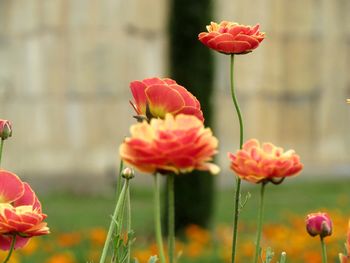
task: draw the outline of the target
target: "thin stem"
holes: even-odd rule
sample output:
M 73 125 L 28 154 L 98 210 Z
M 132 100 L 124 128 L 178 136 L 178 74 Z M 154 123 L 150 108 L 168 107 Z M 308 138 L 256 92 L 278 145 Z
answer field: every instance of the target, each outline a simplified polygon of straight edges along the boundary
M 263 217 L 264 203 L 264 199 L 265 183 L 262 183 L 261 186 L 260 198 L 260 202 L 258 218 L 258 227 L 257 232 L 256 243 L 255 256 L 254 263 L 257 263 L 260 253 L 260 242 L 262 229 Z
M 243 135 L 244 131 L 243 120 L 238 103 L 235 93 L 234 84 L 234 56 L 232 53 L 231 58 L 231 69 L 230 73 L 231 87 L 231 94 L 232 98 L 237 114 L 239 120 L 240 128 L 240 149 L 242 149 L 243 143 Z
M 131 243 L 132 241 L 128 238 L 130 238 L 131 226 L 131 208 L 130 195 L 130 191 L 128 187 L 126 197 L 127 215 L 126 225 L 127 231 L 127 239 L 128 244 L 127 257 L 127 261 L 125 262 L 129 263 L 130 262 L 131 248 Z
M 0 167 L 1 167 L 2 153 L 3 151 L 4 139 L 1 139 L 0 146 Z
M 161 225 L 161 221 L 160 200 L 160 179 L 158 174 L 157 172 L 154 176 L 154 184 L 155 189 L 154 194 L 154 211 L 155 229 L 156 239 L 158 250 L 160 261 L 160 263 L 166 263 L 165 259 L 163 243 L 162 236 Z
M 321 236 L 320 238 L 322 250 L 322 263 L 327 263 L 327 257 L 326 246 L 323 238 Z
M 6 258 L 3 263 L 4 263 L 8 262 L 11 256 L 14 249 L 14 248 L 16 241 L 16 234 L 15 234 L 11 237 L 13 237 L 12 240 L 9 252 Z
M 241 179 L 238 177 L 236 177 L 235 199 L 234 202 L 234 210 L 233 231 L 232 252 L 232 258 L 231 262 L 234 263 L 235 261 L 236 248 L 237 240 L 237 232 L 239 215 L 240 195 Z M 242 149 L 243 143 L 243 138 L 244 140 L 243 134 L 244 132 L 243 121 L 238 103 L 236 98 L 234 86 L 234 54 L 231 54 L 230 73 L 230 80 L 231 94 L 232 98 L 237 114 L 239 120 L 240 128 L 240 149 Z
M 112 236 L 116 226 L 116 223 L 118 215 L 122 207 L 123 202 L 125 201 L 125 195 L 127 190 L 129 186 L 129 180 L 126 179 L 124 185 L 122 189 L 118 200 L 116 206 L 115 210 L 112 217 L 111 223 L 109 228 L 104 246 L 101 257 L 99 262 L 102 263 L 104 263 L 106 259 L 108 251 L 109 246 L 112 239 Z
M 175 215 L 174 209 L 175 211 L 174 204 L 174 175 L 170 173 L 167 177 L 168 203 L 168 245 L 169 263 L 174 263 L 175 261 L 174 255 L 175 253 L 175 232 L 174 213 Z

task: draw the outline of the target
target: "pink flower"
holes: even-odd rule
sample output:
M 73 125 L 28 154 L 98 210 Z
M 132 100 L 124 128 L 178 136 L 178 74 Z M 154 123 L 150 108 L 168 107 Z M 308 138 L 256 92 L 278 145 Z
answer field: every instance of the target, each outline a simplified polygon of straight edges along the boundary
M 42 221 L 46 218 L 46 215 L 42 213 L 41 205 L 35 193 L 27 183 L 21 181 L 18 176 L 8 171 L 0 170 L 0 249 L 9 250 L 13 235 L 16 235 L 15 249 L 20 248 L 26 245 L 30 239 L 30 237 L 48 234 L 49 230 L 46 223 Z
M 12 136 L 12 126 L 10 122 L 11 121 L 0 119 L 0 137 L 3 141 L 4 140 Z
M 204 120 L 199 101 L 188 91 L 184 87 L 177 84 L 174 80 L 167 78 L 159 79 L 161 78 L 150 78 L 140 81 L 134 81 L 129 84 L 135 101 L 131 103 L 137 114 L 149 118 L 164 118 L 167 113 L 171 113 L 173 115 L 182 114 L 193 115 L 202 121 Z
M 318 234 L 321 238 L 332 235 L 332 222 L 328 215 L 325 213 L 317 212 L 319 213 L 312 213 L 308 215 L 307 214 L 306 223 L 306 229 L 308 233 L 312 236 L 317 236 Z
M 219 167 L 209 162 L 217 151 L 218 141 L 213 135 L 209 128 L 205 128 L 202 122 L 197 118 L 191 115 L 186 115 L 182 114 L 175 116 L 167 114 L 164 119 L 152 119 L 149 124 L 146 121 L 132 125 L 130 129 L 131 137 L 125 139 L 124 143 L 120 146 L 119 150 L 122 160 L 143 172 L 152 173 L 159 172 L 164 174 L 169 172 L 173 172 L 177 174 L 190 172 L 195 169 L 200 170 L 208 170 L 214 174 L 219 173 Z
M 226 54 L 245 54 L 250 52 L 257 48 L 263 40 L 265 36 L 265 33 L 259 32 L 259 23 L 253 27 L 239 24 L 233 22 L 223 21 L 218 24 L 214 22 L 207 26 L 207 32 L 200 33 L 198 37 L 201 42 L 208 47 L 219 52 Z
M 231 168 L 240 178 L 253 183 L 261 183 L 271 182 L 277 184 L 282 182 L 284 178 L 298 174 L 302 170 L 303 166 L 300 162 L 299 157 L 292 149 L 284 152 L 282 148 L 277 147 L 270 143 L 263 143 L 261 147 L 257 139 L 250 139 L 244 144 L 242 149 L 238 150 L 236 154 L 228 153 L 228 156 L 231 161 Z

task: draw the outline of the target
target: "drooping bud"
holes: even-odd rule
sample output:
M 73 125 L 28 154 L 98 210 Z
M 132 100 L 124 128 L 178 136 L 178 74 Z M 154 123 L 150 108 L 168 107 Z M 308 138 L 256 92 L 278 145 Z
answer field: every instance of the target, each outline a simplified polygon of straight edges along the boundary
M 312 236 L 316 236 L 318 235 L 322 238 L 329 236 L 332 234 L 332 222 L 329 216 L 325 213 L 317 212 L 319 213 L 312 213 L 308 215 L 307 214 L 306 223 L 306 229 L 308 233 Z
M 131 179 L 133 178 L 135 174 L 133 169 L 129 167 L 126 167 L 122 172 L 122 177 L 126 179 Z
M 12 136 L 12 126 L 9 120 L 0 119 L 0 137 L 3 141 L 4 140 Z

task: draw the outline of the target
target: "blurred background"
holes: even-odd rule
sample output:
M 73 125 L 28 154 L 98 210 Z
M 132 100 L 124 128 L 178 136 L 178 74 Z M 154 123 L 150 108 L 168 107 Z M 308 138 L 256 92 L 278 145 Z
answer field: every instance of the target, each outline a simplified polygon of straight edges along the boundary
M 103 0 L 99 1 L 69 0 L 1 0 L 0 5 L 0 103 L 1 117 L 12 121 L 14 128 L 13 138 L 6 143 L 4 166 L 31 178 L 80 177 L 96 177 L 103 181 L 105 177 L 114 175 L 118 156 L 118 145 L 128 133 L 129 125 L 133 123 L 133 111 L 128 102 L 131 98 L 129 81 L 154 76 L 169 76 L 168 20 L 171 12 L 168 1 L 158 0 Z M 216 0 L 213 7 L 213 21 L 230 20 L 253 25 L 259 22 L 267 37 L 260 47 L 250 54 L 236 57 L 236 83 L 238 96 L 245 119 L 246 138 L 255 137 L 263 141 L 270 141 L 287 149 L 292 147 L 300 154 L 305 165 L 304 175 L 348 175 L 350 166 L 349 108 L 345 103 L 345 99 L 350 96 L 349 66 L 350 62 L 350 22 L 347 14 L 350 9 L 350 4 L 348 0 L 330 1 L 297 0 L 287 2 L 278 0 L 244 1 L 232 1 Z M 229 91 L 229 58 L 213 52 L 215 68 L 212 98 L 214 108 L 213 126 L 216 136 L 220 138 L 220 153 L 218 161 L 224 172 L 219 180 L 224 180 L 228 171 L 227 152 L 236 150 L 238 146 L 238 123 L 234 113 Z M 198 48 L 207 49 L 198 41 Z M 205 23 L 199 30 L 205 31 Z M 93 186 L 85 183 L 84 187 Z
M 300 183 L 300 193 L 309 192 L 295 206 L 310 202 L 304 209 L 328 207 L 326 202 L 317 198 L 326 192 L 311 192 L 313 188 L 328 189 L 329 201 L 340 202 L 345 209 L 349 203 L 340 187 L 349 185 L 350 163 L 350 107 L 344 101 L 350 97 L 350 2 L 346 0 L 331 1 L 325 0 L 258 0 L 233 1 L 223 0 L 208 1 L 154 0 L 0 0 L 0 117 L 13 121 L 13 138 L 6 140 L 2 166 L 28 180 L 48 203 L 47 208 L 52 214 L 52 225 L 63 232 L 75 227 L 107 226 L 113 205 L 113 188 L 119 163 L 118 148 L 124 137 L 129 135 L 129 127 L 135 120 L 131 117 L 134 113 L 128 102 L 131 98 L 128 82 L 155 76 L 163 77 L 180 76 L 176 80 L 187 88 L 195 87 L 197 96 L 212 108 L 206 117 L 220 141 L 218 162 L 223 172 L 214 180 L 220 190 L 217 199 L 222 201 L 232 197 L 233 178 L 226 155 L 228 151 L 235 152 L 238 147 L 239 137 L 238 121 L 233 109 L 229 88 L 229 57 L 209 50 L 197 40 L 197 36 L 210 21 L 230 20 L 249 25 L 260 24 L 267 37 L 254 52 L 235 58 L 235 77 L 238 98 L 245 121 L 245 139 L 255 137 L 262 141 L 269 141 L 286 149 L 294 148 L 305 165 L 304 173 L 293 181 Z M 199 65 L 210 65 L 205 74 L 210 76 L 204 83 L 195 68 L 186 68 L 186 61 L 177 62 L 177 42 L 183 52 L 192 54 L 191 49 L 195 45 L 198 52 L 208 52 L 207 61 Z M 66 202 L 72 202 L 71 212 L 77 210 L 75 201 L 80 205 L 81 213 L 87 215 L 90 204 L 101 205 L 100 213 L 106 213 L 106 218 L 94 222 L 73 226 L 68 212 L 59 212 L 67 209 Z M 139 176 L 132 181 L 137 190 L 152 183 L 151 176 Z M 192 85 L 176 68 L 198 77 Z M 230 212 L 226 216 L 214 214 L 214 222 L 231 221 Z M 292 193 L 274 207 L 285 207 L 297 193 Z M 151 193 L 143 189 L 134 193 L 142 200 Z M 333 189 L 326 188 L 330 179 L 339 178 Z M 87 203 L 81 204 L 81 196 L 91 195 L 99 198 L 85 199 Z M 149 206 L 143 204 L 137 207 L 142 210 Z M 187 17 L 196 17 L 193 21 Z

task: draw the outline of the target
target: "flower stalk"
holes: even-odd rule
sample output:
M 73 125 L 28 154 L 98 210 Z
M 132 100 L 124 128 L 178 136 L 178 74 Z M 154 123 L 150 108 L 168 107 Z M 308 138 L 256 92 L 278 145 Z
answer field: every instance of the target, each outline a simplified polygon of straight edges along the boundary
M 160 205 L 161 207 L 160 200 L 160 177 L 158 173 L 155 173 L 154 178 L 154 189 L 155 187 L 154 196 L 154 217 L 155 229 L 156 239 L 160 261 L 160 263 L 166 263 L 164 252 L 163 240 L 162 239 L 161 220 L 161 216 Z
M 324 238 L 320 236 L 320 240 L 322 249 L 322 263 L 327 263 L 327 257 L 326 246 L 324 240 Z
M 167 177 L 168 198 L 168 247 L 169 263 L 174 263 L 175 261 L 175 256 L 174 258 L 175 252 L 175 224 L 174 219 L 175 215 L 174 196 L 174 174 L 169 174 Z
M 241 192 L 240 190 L 241 184 L 241 180 L 238 176 L 236 178 L 235 196 L 234 203 L 234 211 L 233 230 L 232 251 L 232 258 L 231 262 L 234 263 L 235 261 L 236 248 L 237 240 L 237 232 L 239 215 L 240 199 Z M 235 93 L 234 84 L 234 54 L 231 54 L 230 67 L 230 84 L 232 100 L 236 110 L 239 121 L 240 127 L 240 149 L 242 149 L 244 136 L 243 138 L 243 135 L 244 131 L 243 120 L 238 103 Z
M 260 242 L 262 229 L 263 217 L 264 201 L 264 197 L 265 187 L 266 183 L 264 181 L 261 185 L 260 197 L 260 201 L 258 219 L 258 227 L 257 232 L 256 243 L 255 254 L 254 263 L 257 263 L 259 258 L 261 249 L 260 246 Z
M 16 241 L 16 234 L 13 234 L 12 236 L 12 240 L 9 252 L 6 258 L 3 263 L 5 263 L 9 262 L 9 260 L 13 252 Z
M 104 263 L 106 260 L 110 244 L 113 238 L 113 234 L 117 224 L 117 220 L 121 211 L 122 211 L 123 204 L 125 203 L 127 190 L 129 187 L 129 179 L 126 179 L 118 199 L 115 209 L 114 213 L 113 213 L 111 222 L 107 235 L 103 250 L 101 256 L 99 263 Z
M 1 139 L 0 146 L 0 168 L 1 166 L 2 155 L 3 151 L 4 139 Z

